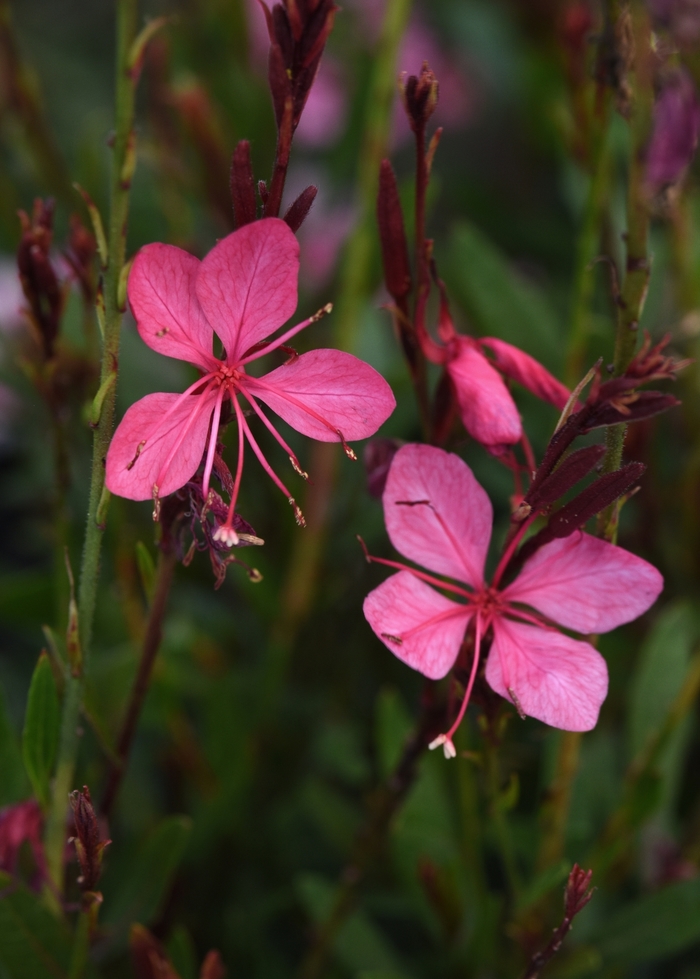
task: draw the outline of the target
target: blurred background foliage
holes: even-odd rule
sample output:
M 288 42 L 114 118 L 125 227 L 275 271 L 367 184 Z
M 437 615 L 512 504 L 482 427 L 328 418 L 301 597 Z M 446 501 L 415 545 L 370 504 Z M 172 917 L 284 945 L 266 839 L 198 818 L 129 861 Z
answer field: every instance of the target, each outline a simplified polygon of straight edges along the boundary
M 648 464 L 641 491 L 624 509 L 620 543 L 658 565 L 667 582 L 662 598 L 644 619 L 601 639 L 612 683 L 597 729 L 582 739 L 558 848 L 545 852 L 562 734 L 506 710 L 498 753 L 482 736 L 476 706 L 461 730 L 458 761 L 425 755 L 386 836 L 379 832 L 356 888 L 347 869 L 376 827 L 382 792 L 416 717 L 424 683 L 387 653 L 360 614 L 362 599 L 385 575 L 365 562 L 355 534 L 376 554 L 391 556 L 379 502 L 368 495 L 362 466 L 288 434 L 313 482 L 307 493 L 308 530 L 296 528 L 286 503 L 254 462 L 247 467 L 238 509 L 267 543 L 251 557 L 264 579 L 256 585 L 235 564 L 217 592 L 205 554 L 177 570 L 162 644 L 126 778 L 109 827 L 99 931 L 88 975 L 129 976 L 128 929 L 136 921 L 157 935 L 181 979 L 194 979 L 208 949 L 218 948 L 231 976 L 282 977 L 313 974 L 309 949 L 328 944 L 323 976 L 369 979 L 515 977 L 560 919 L 562 886 L 574 860 L 592 868 L 598 889 L 546 976 L 700 979 L 700 741 L 696 702 L 700 625 L 700 413 L 698 406 L 700 311 L 700 172 L 690 169 L 671 208 L 653 219 L 651 287 L 642 325 L 657 339 L 669 331 L 677 354 L 695 358 L 674 389 L 685 405 L 631 430 L 625 456 Z M 587 328 L 581 350 L 571 342 L 578 252 L 591 180 L 590 165 L 576 147 L 577 121 L 566 25 L 574 0 L 415 0 L 392 72 L 416 72 L 427 58 L 442 84 L 435 124 L 445 126 L 429 198 L 429 234 L 461 328 L 515 343 L 574 383 L 597 358 L 612 359 L 615 309 L 605 266 L 589 269 Z M 31 790 L 19 747 L 29 684 L 40 649 L 63 642 L 69 589 L 57 540 L 51 420 L 27 373 L 27 344 L 14 258 L 19 240 L 18 208 L 30 211 L 35 196 L 55 196 L 57 255 L 74 212 L 87 219 L 75 180 L 107 211 L 114 52 L 113 4 L 104 0 L 4 0 L 0 90 L 0 316 L 3 328 L 0 400 L 0 805 L 26 800 Z M 142 4 L 141 15 L 173 17 L 148 48 L 137 103 L 138 165 L 133 185 L 128 251 L 163 240 L 202 255 L 233 226 L 227 186 L 230 156 L 237 139 L 250 139 L 256 176 L 268 176 L 274 153 L 274 120 L 265 79 L 266 43 L 263 16 L 254 0 L 167 0 Z M 332 299 L 341 309 L 303 334 L 298 347 L 339 343 L 380 369 L 394 389 L 399 407 L 380 433 L 409 440 L 421 437 L 410 383 L 385 310 L 377 235 L 372 229 L 364 269 L 348 294 L 347 241 L 372 205 L 360 180 L 383 11 L 381 0 L 345 0 L 294 146 L 286 200 L 312 181 L 320 189 L 303 230 L 299 319 Z M 149 566 L 157 559 L 150 505 L 114 499 L 109 516 L 77 782 L 98 795 L 137 663 L 148 608 Z M 95 329 L 73 289 L 63 318 L 61 344 L 69 389 L 66 516 L 71 563 L 79 565 L 91 445 L 86 415 L 95 375 L 76 367 L 92 355 Z M 0 896 L 0 977 L 68 976 L 70 934 L 33 893 L 8 881 Z M 123 330 L 118 412 L 152 390 L 182 390 L 191 369 L 146 350 L 127 315 Z M 621 257 L 628 138 L 625 121 L 616 117 L 609 129 L 599 251 Z M 495 502 L 498 541 L 507 528 L 511 476 L 476 444 L 459 447 Z M 406 202 L 410 201 L 413 163 L 408 129 L 395 103 L 387 143 Z M 554 410 L 517 391 L 526 429 L 539 456 L 556 422 Z M 323 932 L 340 889 L 350 900 L 337 930 Z M 688 69 L 700 82 L 700 44 L 680 52 Z M 263 430 L 258 437 L 279 464 L 279 451 Z M 514 881 L 504 871 L 504 846 L 511 851 Z

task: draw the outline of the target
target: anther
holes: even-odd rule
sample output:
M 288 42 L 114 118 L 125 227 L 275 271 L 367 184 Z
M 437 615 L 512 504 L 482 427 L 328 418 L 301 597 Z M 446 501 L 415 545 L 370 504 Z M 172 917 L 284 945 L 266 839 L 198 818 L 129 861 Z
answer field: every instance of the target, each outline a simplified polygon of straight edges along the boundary
M 232 526 L 227 524 L 223 524 L 213 533 L 213 540 L 223 542 L 228 548 L 239 544 L 239 536 Z
M 457 753 L 454 745 L 451 739 L 444 734 L 441 734 L 431 742 L 428 747 L 430 751 L 442 746 L 443 748 L 444 755 L 446 759 L 455 758 Z
M 297 458 L 294 456 L 290 455 L 289 458 L 293 468 L 296 472 L 306 480 L 310 479 L 309 478 L 308 473 L 302 469 Z
M 262 581 L 263 577 L 259 570 L 254 568 L 248 569 L 248 576 L 250 581 L 254 583 L 258 583 Z
M 155 336 L 158 338 L 161 338 L 170 332 L 170 329 L 166 327 L 156 332 Z
M 340 440 L 345 453 L 348 458 L 353 461 L 357 460 L 356 454 L 346 441 L 341 431 L 337 428 L 336 432 Z
M 296 523 L 301 527 L 306 527 L 306 521 L 300 507 L 297 505 L 295 499 L 289 496 L 288 501 L 291 506 L 292 506 Z
M 382 638 L 384 638 L 393 643 L 398 645 L 402 645 L 403 641 L 401 637 L 386 633 L 381 633 Z
M 511 687 L 507 687 L 508 693 L 521 719 L 526 719 L 526 715 L 513 688 Z
M 159 488 L 157 484 L 153 484 L 152 490 L 152 494 L 154 505 L 153 514 L 152 514 L 154 522 L 158 522 L 160 517 L 161 506 L 161 502 L 159 496 Z
M 260 546 L 264 545 L 265 541 L 261 538 L 250 534 L 244 533 L 238 534 L 239 541 L 252 545 Z
M 146 443 L 146 440 L 142 440 L 138 445 L 134 457 L 131 461 L 126 468 L 129 472 L 133 467 L 138 458 Z

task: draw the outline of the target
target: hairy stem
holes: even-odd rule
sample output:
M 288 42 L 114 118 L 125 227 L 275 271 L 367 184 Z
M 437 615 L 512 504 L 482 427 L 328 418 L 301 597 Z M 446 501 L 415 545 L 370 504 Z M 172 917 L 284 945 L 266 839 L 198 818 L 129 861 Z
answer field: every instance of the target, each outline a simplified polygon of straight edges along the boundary
M 62 862 L 68 795 L 72 787 L 79 744 L 78 726 L 85 674 L 89 661 L 98 582 L 106 503 L 104 481 L 105 458 L 113 430 L 116 392 L 116 382 L 107 389 L 93 439 L 93 455 L 86 529 L 78 594 L 79 633 L 82 656 L 82 667 L 70 671 L 66 677 L 57 765 L 46 831 L 47 863 L 50 877 L 60 892 L 62 888 Z M 108 243 L 108 259 L 104 277 L 104 332 L 101 362 L 100 387 L 117 374 L 122 310 L 120 305 L 119 288 L 125 257 L 129 197 L 135 154 L 133 126 L 136 79 L 129 62 L 130 51 L 136 33 L 137 15 L 137 0 L 117 0 L 116 104 Z
M 626 264 L 623 282 L 619 299 L 613 365 L 614 376 L 622 376 L 634 355 L 640 321 L 648 288 L 650 273 L 650 259 L 648 249 L 649 215 L 644 186 L 645 172 L 644 152 L 650 128 L 653 99 L 650 64 L 651 54 L 650 28 L 648 14 L 640 5 L 634 8 L 634 26 L 636 55 L 635 88 L 630 121 L 630 153 L 627 196 Z M 620 468 L 626 432 L 626 425 L 615 425 L 606 430 L 606 454 L 603 461 L 603 473 L 612 472 Z M 614 543 L 617 536 L 617 525 L 620 505 L 618 501 L 601 514 L 598 524 L 598 535 Z
M 100 809 L 104 816 L 109 817 L 126 770 L 133 741 L 149 685 L 155 660 L 161 643 L 163 622 L 174 573 L 176 558 L 174 552 L 160 552 L 152 602 L 146 627 L 138 669 L 133 684 L 126 712 L 116 746 L 116 755 L 111 761 L 107 777 L 107 783 Z

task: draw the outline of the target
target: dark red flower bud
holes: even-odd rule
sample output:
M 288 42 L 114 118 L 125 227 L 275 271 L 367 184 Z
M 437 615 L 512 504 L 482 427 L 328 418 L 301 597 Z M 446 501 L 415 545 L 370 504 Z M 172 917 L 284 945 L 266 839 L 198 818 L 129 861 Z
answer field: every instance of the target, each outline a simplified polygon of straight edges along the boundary
M 424 129 L 427 122 L 437 106 L 439 94 L 439 83 L 434 73 L 429 67 L 427 62 L 423 62 L 422 68 L 419 76 L 412 75 L 400 83 L 403 104 L 412 130 L 416 132 Z
M 621 423 L 629 423 L 646 419 L 681 404 L 679 400 L 672 395 L 656 391 L 635 392 L 625 399 L 621 398 L 616 401 L 605 403 L 594 407 L 586 420 L 585 427 L 580 430 L 586 432 L 599 427 L 604 427 Z
M 256 216 L 256 199 L 254 178 L 252 169 L 249 140 L 240 140 L 235 149 L 232 158 L 230 176 L 230 189 L 234 215 L 234 225 L 236 229 L 255 220 Z
M 36 198 L 31 219 L 23 210 L 19 212 L 22 234 L 17 254 L 18 269 L 23 291 L 29 305 L 28 312 L 40 338 L 45 358 L 53 356 L 63 308 L 63 295 L 57 276 L 50 259 L 50 250 L 53 234 L 54 201 L 50 199 L 44 201 Z
M 566 537 L 584 524 L 591 518 L 613 503 L 633 486 L 641 477 L 646 468 L 642 463 L 632 462 L 614 472 L 603 475 L 559 510 L 553 514 L 545 530 L 550 532 L 550 539 Z
M 593 871 L 584 871 L 575 863 L 566 884 L 564 901 L 566 919 L 573 919 L 590 902 L 595 889 L 590 887 Z
M 646 179 L 651 193 L 655 193 L 677 182 L 684 174 L 694 155 L 700 133 L 700 105 L 693 80 L 687 71 L 681 68 L 668 76 L 654 106 L 653 125 L 651 137 L 647 150 Z
M 577 450 L 569 456 L 548 476 L 542 481 L 537 488 L 528 492 L 523 500 L 533 508 L 539 509 L 553 503 L 560 498 L 599 463 L 606 451 L 604 445 L 594 445 Z
M 225 979 L 227 972 L 220 955 L 220 953 L 214 949 L 209 951 L 201 967 L 199 979 Z
M 93 891 L 101 874 L 103 851 L 112 842 L 108 840 L 100 841 L 100 830 L 88 788 L 85 784 L 82 791 L 76 790 L 70 794 L 70 804 L 72 809 L 76 836 L 72 837 L 81 869 L 81 875 L 77 880 L 83 891 Z
M 293 132 L 297 127 L 319 64 L 328 37 L 332 29 L 335 13 L 338 8 L 332 0 L 285 0 L 275 5 L 271 12 L 263 0 L 259 0 L 265 12 L 271 45 L 268 69 L 268 76 L 278 130 L 281 126 L 288 104 L 291 108 L 291 127 Z
M 367 478 L 367 490 L 371 496 L 380 499 L 384 490 L 390 466 L 394 456 L 403 443 L 399 440 L 388 438 L 376 438 L 369 441 L 365 446 L 363 452 L 363 461 Z
M 284 215 L 283 219 L 294 233 L 296 233 L 308 215 L 315 199 L 318 191 L 317 187 L 310 185 L 300 194 L 290 206 Z
M 395 174 L 389 160 L 385 159 L 381 163 L 377 204 L 377 214 L 386 287 L 390 295 L 398 302 L 410 293 L 412 284 L 405 227 Z
M 83 295 L 87 303 L 95 303 L 95 288 L 94 261 L 97 251 L 97 244 L 94 234 L 84 226 L 80 218 L 76 213 L 70 216 L 70 228 L 67 248 L 64 254 L 81 288 Z
M 180 979 L 179 975 L 175 970 L 162 944 L 144 927 L 139 924 L 133 924 L 130 929 L 129 940 L 129 945 L 132 965 L 136 979 Z

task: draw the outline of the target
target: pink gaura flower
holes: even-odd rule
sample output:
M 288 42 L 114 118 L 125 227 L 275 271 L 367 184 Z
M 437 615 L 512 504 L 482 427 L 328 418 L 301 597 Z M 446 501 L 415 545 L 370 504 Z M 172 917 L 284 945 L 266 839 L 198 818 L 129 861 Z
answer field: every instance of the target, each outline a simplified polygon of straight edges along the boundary
M 584 634 L 604 633 L 638 617 L 650 607 L 661 591 L 664 579 L 652 565 L 625 550 L 579 531 L 541 547 L 524 565 L 516 580 L 501 588 L 501 578 L 518 540 L 517 536 L 506 550 L 489 585 L 484 579 L 484 566 L 491 535 L 493 507 L 467 465 L 457 456 L 434 447 L 412 444 L 401 447 L 394 457 L 383 497 L 386 527 L 392 543 L 404 556 L 451 580 L 447 581 L 397 562 L 371 559 L 401 569 L 366 596 L 364 614 L 375 633 L 398 658 L 430 679 L 441 679 L 454 667 L 468 626 L 474 629 L 474 651 L 469 680 L 459 713 L 452 727 L 430 745 L 443 745 L 447 758 L 455 755 L 452 739 L 467 706 L 479 664 L 481 645 L 488 632 L 493 637 L 484 676 L 494 691 L 513 703 L 522 717 L 529 715 L 557 728 L 582 732 L 594 728 L 609 680 L 605 661 L 592 645 L 562 633 L 557 626 Z M 460 601 L 448 597 L 430 585 L 445 590 Z
M 42 840 L 42 832 L 43 820 L 40 807 L 35 800 L 30 799 L 0 809 L 0 870 L 14 876 L 18 873 L 20 850 L 25 842 L 30 846 L 34 860 L 34 872 L 30 885 L 38 891 L 46 877 L 45 857 Z
M 442 344 L 437 343 L 423 330 L 419 334 L 425 355 L 432 362 L 443 365 L 451 381 L 462 422 L 470 435 L 484 446 L 495 449 L 520 442 L 523 433 L 520 415 L 502 375 L 515 381 L 543 400 L 548 401 L 561 411 L 569 398 L 569 390 L 536 360 L 513 345 L 496 338 L 476 338 L 456 333 L 442 286 L 442 294 L 438 333 Z
M 240 395 L 287 453 L 296 471 L 305 476 L 294 453 L 264 413 L 261 401 L 300 433 L 322 441 L 340 441 L 350 457 L 355 457 L 347 442 L 372 435 L 396 406 L 389 384 L 371 367 L 350 354 L 330 349 L 318 349 L 296 356 L 260 378 L 247 373 L 248 365 L 263 355 L 285 346 L 291 337 L 320 317 L 318 313 L 272 340 L 266 339 L 290 317 L 296 308 L 299 245 L 284 221 L 272 217 L 246 225 L 221 240 L 202 261 L 176 247 L 158 243 L 145 246 L 137 255 L 129 277 L 128 296 L 141 338 L 156 352 L 192 363 L 203 375 L 182 394 L 151 393 L 130 407 L 116 431 L 106 458 L 106 485 L 112 493 L 134 500 L 154 499 L 157 519 L 160 498 L 176 491 L 191 479 L 204 457 L 203 494 L 208 495 L 222 410 L 228 402 L 238 427 L 238 458 L 227 521 L 217 530 L 218 539 L 230 545 L 238 542 L 232 519 L 241 479 L 246 441 L 270 477 L 288 498 L 300 523 L 304 520 L 289 491 L 267 462 L 239 403 Z M 212 351 L 215 333 L 225 349 L 220 358 Z

